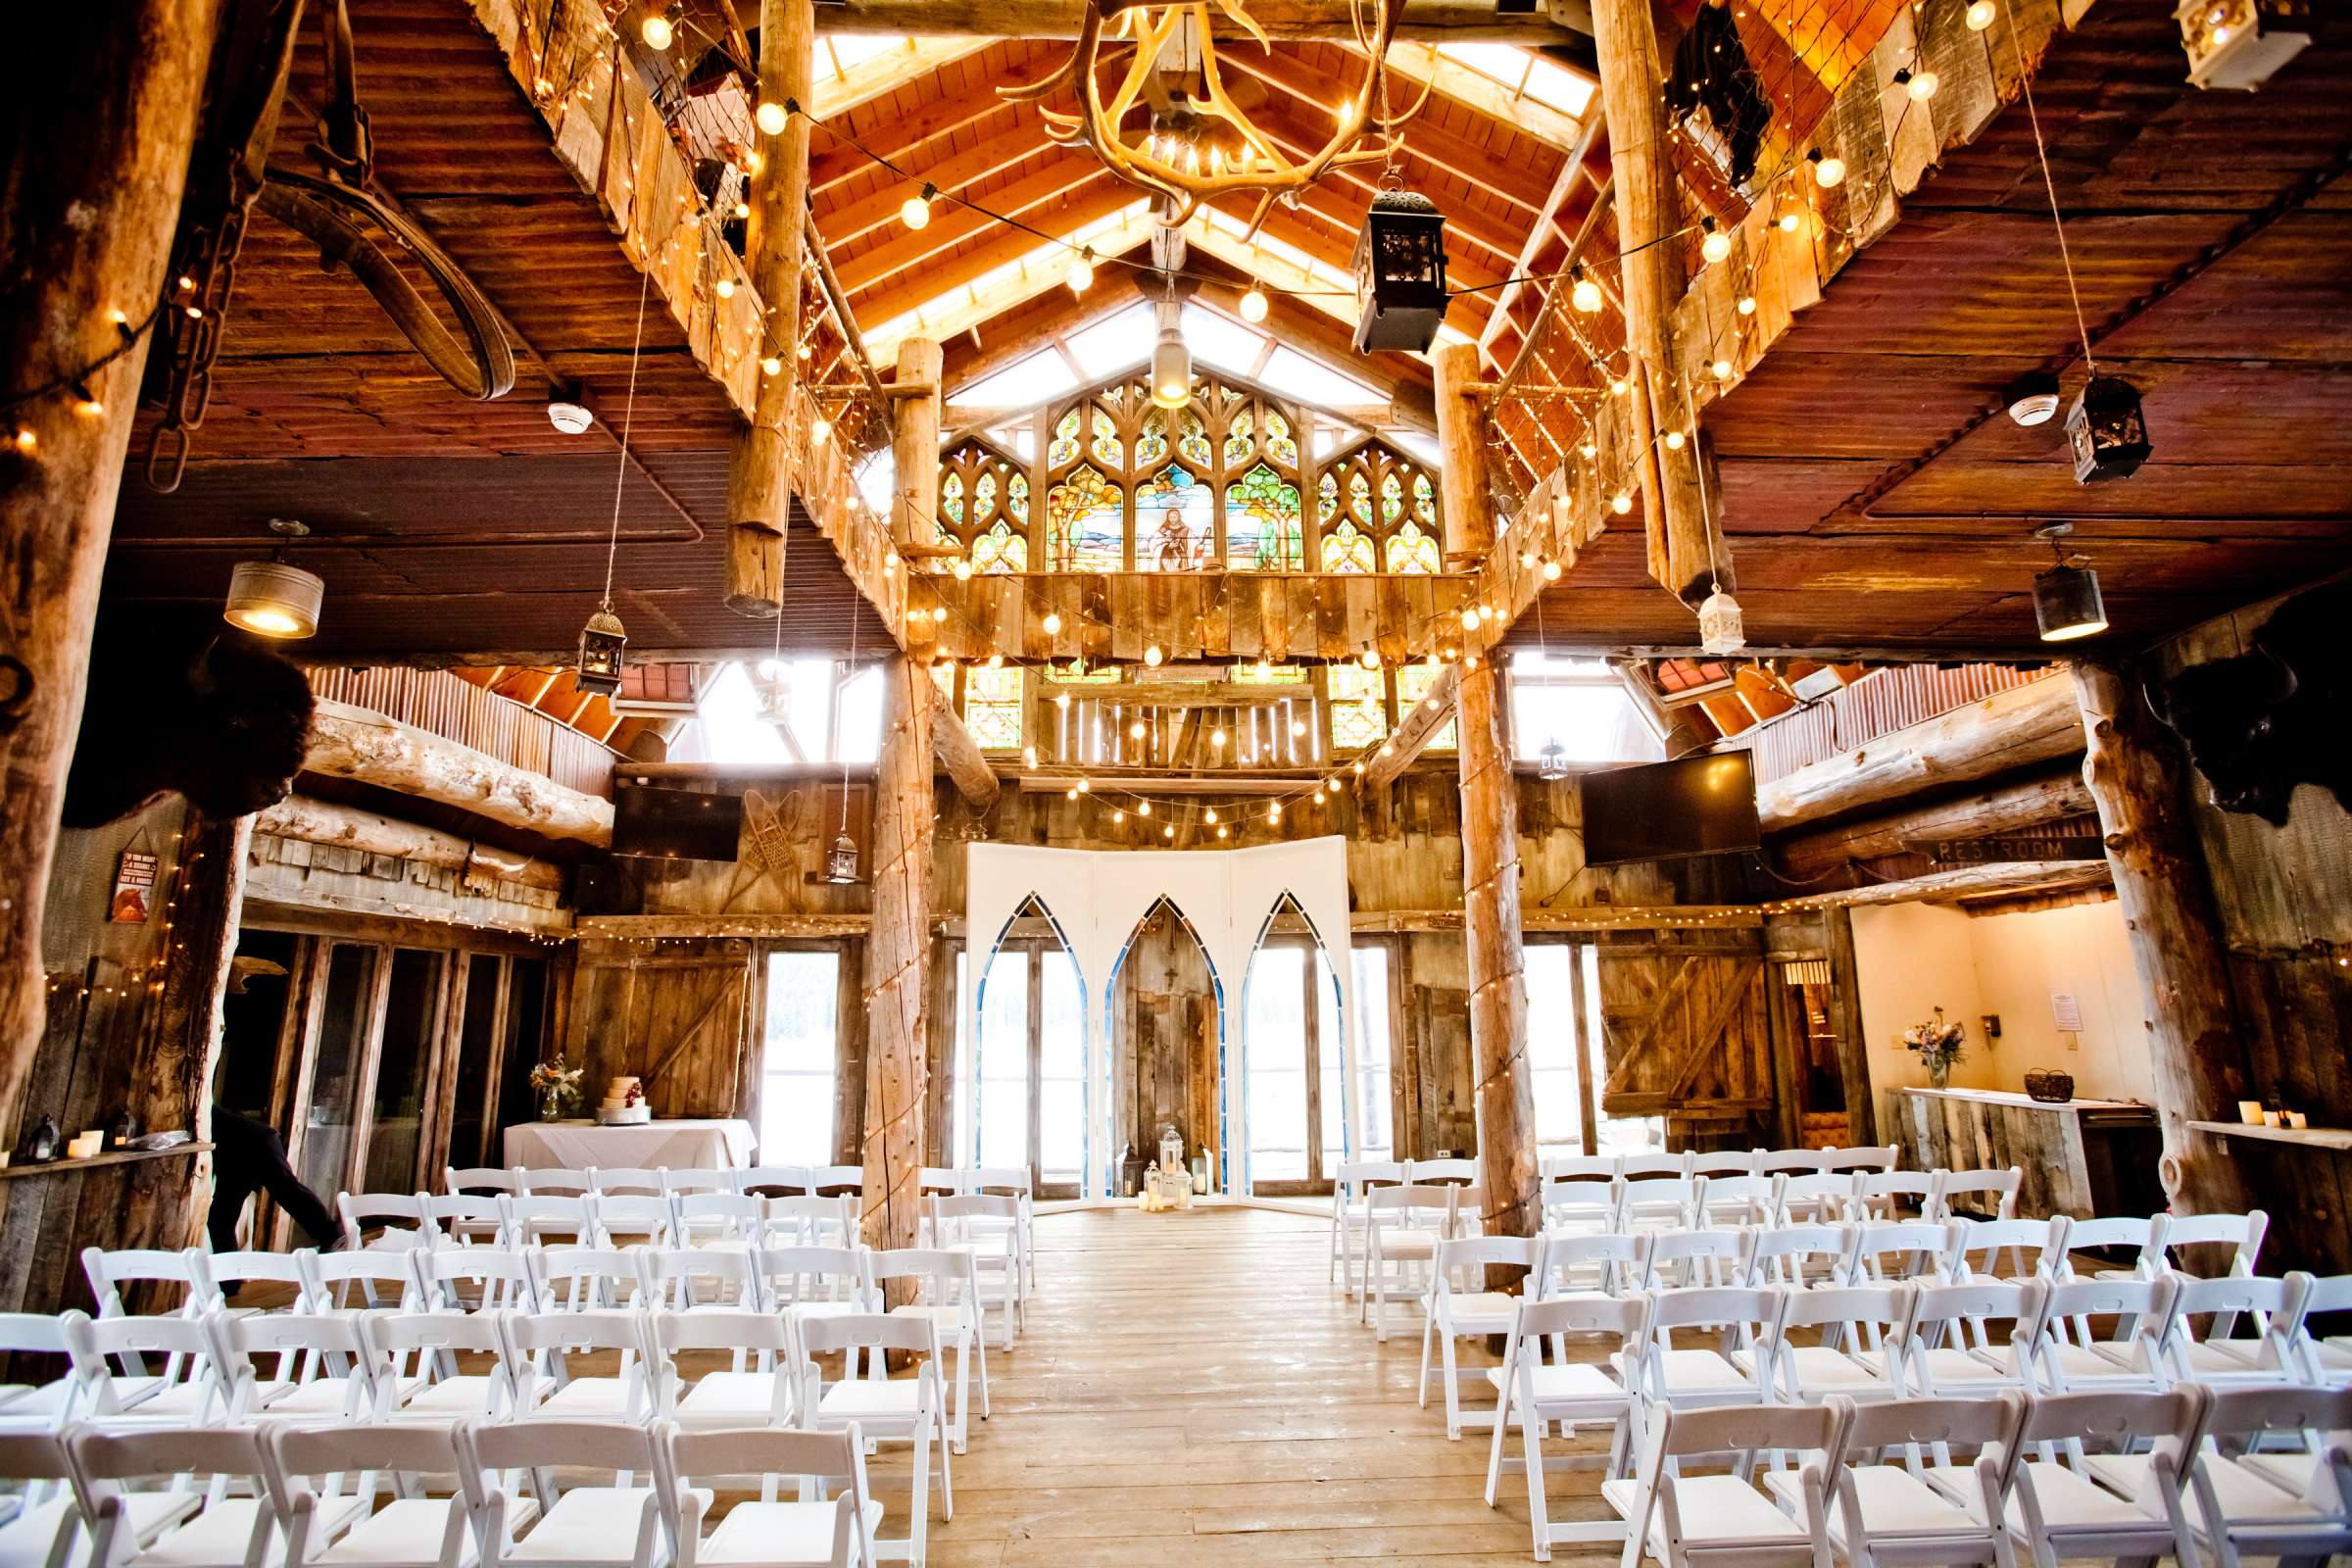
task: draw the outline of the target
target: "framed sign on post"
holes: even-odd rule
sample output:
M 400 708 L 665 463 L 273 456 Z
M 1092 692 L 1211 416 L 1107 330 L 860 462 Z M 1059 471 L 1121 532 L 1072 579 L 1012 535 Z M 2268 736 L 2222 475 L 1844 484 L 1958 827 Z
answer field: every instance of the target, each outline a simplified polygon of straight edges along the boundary
M 158 856 L 127 848 L 120 855 L 107 917 L 111 923 L 144 923 L 149 919 L 159 864 Z

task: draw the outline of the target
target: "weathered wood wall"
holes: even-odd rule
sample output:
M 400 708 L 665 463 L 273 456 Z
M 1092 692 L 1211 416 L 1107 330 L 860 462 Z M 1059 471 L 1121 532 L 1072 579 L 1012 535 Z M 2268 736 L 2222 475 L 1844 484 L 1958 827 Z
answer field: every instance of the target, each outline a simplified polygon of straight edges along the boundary
M 2307 785 L 2296 791 L 2289 823 L 2281 830 L 2255 816 L 2220 811 L 2205 801 L 2203 780 L 2187 768 L 2191 819 L 2200 843 L 2222 930 L 2243 1047 L 2242 1085 L 2248 1099 L 2278 1093 L 2289 1106 L 2305 1110 L 2313 1127 L 2352 1128 L 2352 819 L 2326 791 Z M 2295 1267 L 2328 1274 L 2352 1270 L 2352 1155 L 2315 1146 L 2225 1139 L 2253 1200 L 2271 1214 L 2271 1238 L 2262 1259 L 2265 1273 Z M 2273 599 L 2195 628 L 2158 650 L 2152 677 L 2168 676 L 2182 666 L 2245 653 L 2251 636 L 2284 601 Z
M 573 999 L 564 1039 L 566 1054 L 586 1067 L 582 1088 L 592 1099 L 611 1076 L 638 1076 L 657 1117 L 757 1114 L 757 1089 L 754 945 L 739 938 L 668 943 L 652 950 L 641 944 L 584 942 L 573 979 Z
M 1133 937 L 1110 999 L 1114 1124 L 1112 1141 L 1146 1156 L 1155 1152 L 1162 1128 L 1174 1124 L 1191 1153 L 1206 1146 L 1213 1167 L 1224 1149 L 1218 1111 L 1218 1028 L 1211 971 L 1204 949 L 1183 920 L 1162 904 L 1148 915 Z M 1225 976 L 1229 996 L 1238 980 Z

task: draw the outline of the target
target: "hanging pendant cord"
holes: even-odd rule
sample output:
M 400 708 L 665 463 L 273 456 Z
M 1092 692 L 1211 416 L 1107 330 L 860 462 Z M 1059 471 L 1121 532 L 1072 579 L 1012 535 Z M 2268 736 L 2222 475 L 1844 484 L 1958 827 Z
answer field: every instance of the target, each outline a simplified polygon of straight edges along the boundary
M 2063 269 L 2067 281 L 2086 369 L 2095 377 L 2096 368 L 2064 225 L 2032 86 L 2032 73 L 2026 69 L 2012 6 L 2003 0 L 2003 15 L 2018 62 L 2023 95 L 2053 220 Z
M 615 495 L 609 540 L 607 571 L 600 608 L 607 612 L 611 612 L 623 492 L 628 466 L 629 446 L 647 298 L 650 288 L 651 265 L 641 270 L 641 292 L 638 306 L 623 424 L 620 434 L 621 453 L 615 484 Z
M 834 742 L 842 757 L 842 797 L 840 834 L 846 837 L 849 814 L 850 767 L 847 749 L 842 743 L 840 717 L 837 710 Z M 852 629 L 850 648 L 849 667 L 840 688 L 845 690 L 856 677 L 856 663 L 861 609 L 853 595 L 851 608 Z

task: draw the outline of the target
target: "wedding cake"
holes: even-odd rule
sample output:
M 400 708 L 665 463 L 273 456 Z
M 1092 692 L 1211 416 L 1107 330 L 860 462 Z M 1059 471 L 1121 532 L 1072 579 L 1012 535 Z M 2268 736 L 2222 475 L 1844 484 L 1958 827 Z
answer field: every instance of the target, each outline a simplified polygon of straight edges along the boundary
M 651 1109 L 645 1100 L 641 1080 L 634 1076 L 617 1076 L 609 1080 L 597 1112 L 598 1123 L 605 1125 L 631 1125 L 651 1122 Z

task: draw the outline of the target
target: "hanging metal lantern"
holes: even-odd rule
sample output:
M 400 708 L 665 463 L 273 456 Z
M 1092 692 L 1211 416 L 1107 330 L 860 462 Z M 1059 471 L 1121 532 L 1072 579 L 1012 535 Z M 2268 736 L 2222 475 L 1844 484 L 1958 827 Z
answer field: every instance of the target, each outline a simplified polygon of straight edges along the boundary
M 1698 613 L 1698 623 L 1702 650 L 1707 654 L 1721 656 L 1736 653 L 1745 645 L 1741 608 L 1732 595 L 1716 587 L 1702 604 Z
M 623 651 L 627 639 L 624 626 L 609 606 L 604 606 L 590 617 L 581 634 L 574 681 L 580 689 L 610 696 L 617 691 L 623 664 Z
M 853 884 L 859 880 L 859 851 L 855 841 L 844 831 L 837 836 L 827 853 L 825 878 L 829 884 Z
M 2201 88 L 2256 89 L 2311 43 L 2312 9 L 2309 0 L 2181 0 L 2175 13 L 2189 65 L 2188 81 Z
M 1545 781 L 1558 781 L 1568 776 L 1568 757 L 1565 749 L 1556 738 L 1548 739 L 1538 753 L 1538 777 Z
M 2131 475 L 2150 454 L 2151 448 L 2138 392 L 2127 381 L 2115 376 L 2093 375 L 2069 413 L 2066 428 L 2074 461 L 2075 476 L 2080 483 Z
M 1384 190 L 1374 196 L 1354 252 L 1353 268 L 1360 314 L 1353 344 L 1359 352 L 1389 351 L 1426 352 L 1434 342 L 1446 309 L 1444 217 L 1429 199 L 1415 192 Z
M 791 719 L 792 682 L 788 668 L 775 661 L 761 661 L 753 670 L 751 679 L 757 718 L 779 729 L 788 726 Z

